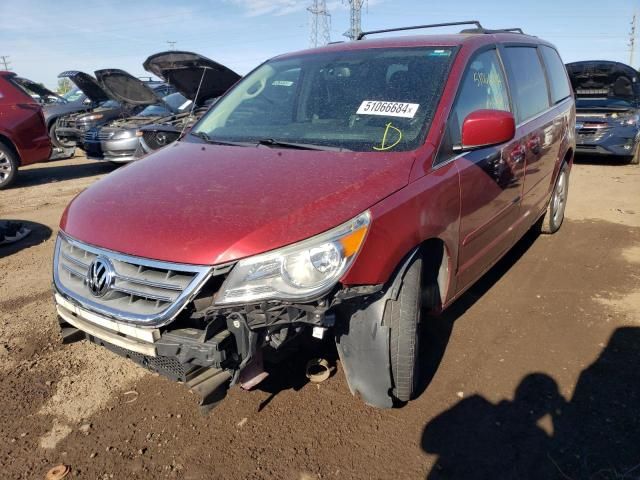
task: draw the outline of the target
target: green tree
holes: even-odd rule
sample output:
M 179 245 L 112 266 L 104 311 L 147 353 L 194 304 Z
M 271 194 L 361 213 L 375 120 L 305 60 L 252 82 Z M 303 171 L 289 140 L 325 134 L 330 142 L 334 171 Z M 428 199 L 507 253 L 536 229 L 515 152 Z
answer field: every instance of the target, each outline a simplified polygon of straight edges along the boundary
M 59 95 L 63 95 L 70 91 L 73 87 L 72 82 L 67 78 L 60 78 L 58 81 L 57 92 Z

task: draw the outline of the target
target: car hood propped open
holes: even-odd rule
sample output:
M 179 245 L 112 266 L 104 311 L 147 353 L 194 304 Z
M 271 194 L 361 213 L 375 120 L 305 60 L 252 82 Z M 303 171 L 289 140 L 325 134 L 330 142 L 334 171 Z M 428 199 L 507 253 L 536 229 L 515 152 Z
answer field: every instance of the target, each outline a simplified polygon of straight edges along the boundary
M 573 89 L 577 97 L 613 97 L 637 100 L 640 96 L 640 85 L 638 72 L 631 67 L 623 63 L 608 61 L 583 61 L 570 63 L 566 65 Z
M 100 86 L 95 78 L 88 74 L 80 71 L 66 71 L 59 74 L 57 78 L 67 78 L 73 82 L 91 101 L 97 104 L 111 99 L 104 89 Z
M 162 102 L 152 89 L 147 86 L 144 82 L 123 70 L 117 69 L 104 69 L 95 71 L 96 77 L 100 84 L 109 96 L 121 102 L 133 105 L 152 105 Z
M 192 100 L 198 105 L 202 105 L 206 100 L 220 96 L 239 80 L 241 76 L 228 68 L 208 58 L 195 53 L 183 51 L 167 51 L 151 55 L 143 64 L 144 69 L 161 78 L 174 87 L 187 98 Z

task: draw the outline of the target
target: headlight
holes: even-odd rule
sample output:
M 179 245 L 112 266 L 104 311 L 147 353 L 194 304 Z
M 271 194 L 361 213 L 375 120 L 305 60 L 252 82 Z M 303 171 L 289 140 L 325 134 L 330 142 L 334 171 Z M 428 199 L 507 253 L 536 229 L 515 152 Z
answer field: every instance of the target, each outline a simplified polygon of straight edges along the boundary
M 626 118 L 624 122 L 622 122 L 626 125 L 635 125 L 639 123 L 640 117 L 637 115 L 633 115 L 631 116 Z
M 614 113 L 610 117 L 614 119 L 621 125 L 637 125 L 640 120 L 640 116 L 639 116 L 635 114 L 629 115 L 625 115 Z
M 216 296 L 215 304 L 249 303 L 264 300 L 296 300 L 315 297 L 327 292 L 338 282 L 353 262 L 362 245 L 370 223 L 370 214 L 368 211 L 355 218 L 329 231 L 298 243 L 270 252 L 241 260 L 234 267 Z
M 122 130 L 117 132 L 110 138 L 113 140 L 126 139 L 135 137 L 137 131 L 133 130 Z
M 81 117 L 81 120 L 84 121 L 93 121 L 97 120 L 102 119 L 104 115 L 103 114 L 99 114 L 95 113 L 97 114 L 91 114 Z

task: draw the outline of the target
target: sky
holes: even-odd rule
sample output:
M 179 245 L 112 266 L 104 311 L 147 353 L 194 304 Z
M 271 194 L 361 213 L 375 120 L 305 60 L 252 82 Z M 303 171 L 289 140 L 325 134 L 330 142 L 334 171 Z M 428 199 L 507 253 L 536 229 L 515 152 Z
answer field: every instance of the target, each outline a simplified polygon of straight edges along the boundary
M 137 76 L 148 76 L 141 66 L 149 55 L 171 48 L 167 42 L 174 40 L 176 49 L 200 53 L 244 74 L 265 60 L 276 55 L 309 47 L 311 14 L 306 10 L 312 0 L 0 0 L 0 55 L 9 56 L 10 68 L 21 75 L 55 89 L 59 72 L 67 70 L 81 70 L 90 73 L 101 68 L 121 68 Z M 630 63 L 629 41 L 633 12 L 637 8 L 640 33 L 640 0 L 369 0 L 362 13 L 362 30 L 476 19 L 488 28 L 522 27 L 525 32 L 544 38 L 557 46 L 565 62 L 592 59 L 615 60 Z M 331 41 L 347 40 L 343 35 L 350 25 L 347 0 L 327 0 L 331 21 Z M 640 63 L 640 37 L 633 65 L 637 68 Z M 453 28 L 438 30 L 442 32 L 457 31 Z

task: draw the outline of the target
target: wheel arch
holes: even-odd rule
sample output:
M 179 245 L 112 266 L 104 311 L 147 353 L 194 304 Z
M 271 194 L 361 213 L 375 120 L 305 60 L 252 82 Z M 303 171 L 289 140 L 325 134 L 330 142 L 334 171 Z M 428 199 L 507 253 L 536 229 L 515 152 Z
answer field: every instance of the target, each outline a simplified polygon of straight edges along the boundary
M 430 237 L 420 243 L 416 248 L 422 253 L 423 259 L 423 276 L 424 300 L 430 310 L 441 310 L 443 305 L 446 304 L 450 293 L 454 287 L 453 282 L 455 269 L 453 263 L 450 249 L 445 241 L 438 237 Z
M 9 137 L 0 133 L 0 142 L 10 149 L 16 157 L 17 161 L 20 166 L 21 163 L 21 157 L 19 152 L 16 146 L 11 140 Z

